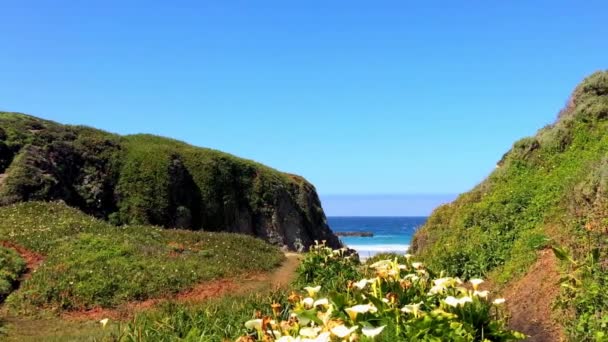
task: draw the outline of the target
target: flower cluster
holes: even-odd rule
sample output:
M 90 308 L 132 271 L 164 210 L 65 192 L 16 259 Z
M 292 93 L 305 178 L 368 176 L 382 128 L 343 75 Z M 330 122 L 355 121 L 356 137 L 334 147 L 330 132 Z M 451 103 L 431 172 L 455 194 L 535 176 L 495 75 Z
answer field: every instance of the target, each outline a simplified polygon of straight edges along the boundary
M 492 300 L 489 291 L 478 288 L 483 280 L 473 279 L 465 283 L 459 279 L 441 275 L 436 277 L 420 263 L 411 261 L 411 256 L 406 255 L 406 262 L 400 264 L 397 259 L 379 261 L 365 268 L 361 266 L 362 279 L 351 279 L 343 288 L 336 291 L 324 291 L 325 285 L 306 286 L 303 293 L 291 293 L 288 310 L 273 309 L 274 317 L 262 317 L 247 322 L 246 326 L 250 331 L 250 335 L 242 337 L 241 341 L 319 342 L 324 341 L 423 340 L 504 341 L 522 339 L 522 334 L 507 330 L 501 316 L 500 305 L 504 303 L 502 297 Z

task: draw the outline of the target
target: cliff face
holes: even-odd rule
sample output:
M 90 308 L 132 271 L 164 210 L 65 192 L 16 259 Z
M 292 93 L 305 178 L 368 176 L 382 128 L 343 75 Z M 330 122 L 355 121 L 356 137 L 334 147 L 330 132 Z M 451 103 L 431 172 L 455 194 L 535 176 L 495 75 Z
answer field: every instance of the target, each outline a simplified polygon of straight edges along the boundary
M 33 200 L 61 200 L 91 215 L 106 219 L 115 224 L 151 224 L 173 228 L 244 233 L 257 236 L 277 245 L 284 245 L 292 249 L 306 248 L 316 240 L 326 240 L 330 246 L 338 247 L 340 242 L 327 226 L 326 219 L 314 187 L 301 177 L 282 173 L 260 164 L 217 151 L 196 147 L 174 140 L 148 135 L 120 136 L 86 127 L 62 125 L 18 113 L 0 113 L 0 205 Z
M 435 210 L 424 227 L 415 234 L 412 249 L 436 268 L 465 277 L 492 275 L 499 281 L 507 281 L 526 270 L 536 256 L 536 252 L 555 242 L 570 246 L 575 251 L 584 244 L 586 234 L 608 232 L 606 221 L 608 214 L 608 72 L 597 72 L 586 79 L 576 88 L 566 107 L 559 114 L 556 122 L 540 130 L 535 136 L 522 139 L 500 160 L 495 171 L 485 180 L 469 192 L 463 194 L 456 200 Z

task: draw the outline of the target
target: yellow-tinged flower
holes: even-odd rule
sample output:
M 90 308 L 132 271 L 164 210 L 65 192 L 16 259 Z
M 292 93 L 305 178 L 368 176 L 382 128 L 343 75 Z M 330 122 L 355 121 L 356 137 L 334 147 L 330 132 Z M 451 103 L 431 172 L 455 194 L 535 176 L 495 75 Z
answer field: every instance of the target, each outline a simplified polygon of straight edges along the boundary
M 410 260 L 412 258 L 412 254 L 407 253 L 403 256 L 405 256 L 406 260 Z
M 498 305 L 504 304 L 507 301 L 503 298 L 498 298 L 493 301 L 493 304 Z
M 250 320 L 245 323 L 245 327 L 250 330 L 260 330 L 262 325 L 262 319 L 252 319 L 254 320 Z
M 412 265 L 413 268 L 418 269 L 422 268 L 423 266 L 424 265 L 420 262 L 413 262 Z
M 308 293 L 310 297 L 314 297 L 321 289 L 321 286 L 311 287 L 309 286 L 304 288 Z
M 475 278 L 476 279 L 471 279 L 470 282 L 473 286 L 474 290 L 477 290 L 478 286 L 485 281 L 483 279 Z
M 376 307 L 370 304 L 359 304 L 361 305 L 356 305 L 350 308 L 346 308 L 345 310 L 353 322 L 355 320 L 358 314 L 363 314 L 368 312 L 372 312 L 372 313 L 377 311 Z
M 348 328 L 344 325 L 340 325 L 331 329 L 331 333 L 340 338 L 345 338 L 347 337 L 358 329 L 358 326 L 354 326 L 350 328 Z
M 382 326 L 380 327 L 375 327 L 377 328 L 370 327 L 366 327 L 362 329 L 363 336 L 364 335 L 368 337 L 373 338 L 380 334 L 383 330 L 385 327 L 386 326 Z
M 329 306 L 329 302 L 327 298 L 317 299 L 313 304 L 313 307 L 321 306 L 325 306 L 325 307 Z
M 372 268 L 385 268 L 389 266 L 392 262 L 391 260 L 381 260 L 376 262 L 369 266 Z
M 281 304 L 275 302 L 271 304 L 271 306 L 272 310 L 275 316 L 279 314 L 281 310 Z
M 108 318 L 105 318 L 99 321 L 99 322 L 102 326 L 102 327 L 106 328 L 104 327 L 108 324 L 109 320 Z
M 416 304 L 412 304 L 406 305 L 400 310 L 403 312 L 413 314 L 417 318 L 421 310 L 420 309 L 420 308 L 423 303 L 424 302 L 420 302 Z

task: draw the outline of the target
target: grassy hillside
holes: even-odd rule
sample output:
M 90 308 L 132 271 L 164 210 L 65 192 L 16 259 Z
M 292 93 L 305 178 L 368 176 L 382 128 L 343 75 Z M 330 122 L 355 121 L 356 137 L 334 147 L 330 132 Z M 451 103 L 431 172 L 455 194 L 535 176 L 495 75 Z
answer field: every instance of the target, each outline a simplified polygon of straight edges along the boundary
M 27 312 L 36 312 L 41 308 L 52 310 L 64 310 L 87 309 L 95 307 L 113 307 L 126 302 L 174 294 L 204 280 L 253 271 L 270 270 L 284 259 L 283 253 L 259 239 L 237 234 L 168 230 L 155 227 L 132 226 L 116 227 L 60 203 L 29 202 L 0 208 L 0 235 L 3 240 L 43 255 L 44 262 L 22 282 L 20 288 L 6 299 L 6 303 L 16 311 Z
M 519 140 L 497 165 L 497 169 L 483 182 L 451 203 L 438 208 L 432 215 L 425 226 L 417 232 L 412 245 L 413 250 L 435 269 L 442 269 L 465 278 L 489 275 L 500 283 L 504 283 L 523 273 L 536 260 L 536 251 L 551 245 L 563 245 L 580 265 L 587 263 L 589 254 L 593 256 L 589 262 L 589 271 L 581 275 L 580 282 L 588 282 L 568 298 L 565 305 L 571 314 L 570 325 L 582 324 L 579 328 L 570 327 L 571 336 L 581 341 L 574 330 L 599 331 L 608 321 L 608 297 L 599 293 L 586 293 L 587 289 L 608 285 L 606 238 L 608 231 L 608 72 L 598 72 L 585 79 L 576 89 L 555 123 L 542 129 L 534 136 Z
M 108 220 L 114 224 L 146 224 L 211 231 L 236 232 L 258 236 L 274 244 L 286 246 L 293 249 L 309 246 L 315 239 L 326 240 L 333 246 L 339 246 L 339 241 L 329 229 L 314 187 L 301 177 L 283 173 L 257 163 L 214 150 L 196 147 L 175 140 L 149 135 L 120 136 L 82 126 L 67 126 L 17 113 L 0 113 L 0 205 L 33 200 L 61 200 L 91 215 Z

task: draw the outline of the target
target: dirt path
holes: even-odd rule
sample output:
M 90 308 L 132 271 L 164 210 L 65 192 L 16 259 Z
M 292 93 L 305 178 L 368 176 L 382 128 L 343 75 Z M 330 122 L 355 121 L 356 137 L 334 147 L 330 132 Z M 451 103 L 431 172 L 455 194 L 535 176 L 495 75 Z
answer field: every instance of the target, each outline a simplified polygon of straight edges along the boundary
M 238 295 L 250 293 L 263 289 L 273 289 L 284 288 L 289 285 L 294 278 L 296 270 L 300 262 L 301 255 L 294 253 L 286 253 L 286 260 L 276 269 L 270 272 L 264 272 L 252 273 L 239 277 L 219 279 L 201 283 L 188 290 L 169 297 L 150 299 L 145 301 L 133 302 L 123 305 L 115 309 L 95 309 L 84 311 L 66 312 L 61 317 L 71 320 L 99 320 L 105 318 L 110 318 L 116 320 L 122 320 L 130 318 L 136 313 L 149 309 L 163 302 L 171 300 L 183 303 L 199 303 L 203 301 L 220 297 L 228 294 L 233 295 Z
M 0 241 L 0 246 L 10 249 L 12 249 L 17 252 L 26 263 L 26 270 L 22 278 L 25 278 L 41 264 L 44 259 L 42 255 L 31 251 L 21 246 L 8 241 Z
M 531 336 L 527 341 L 542 342 L 557 342 L 566 340 L 559 324 L 554 321 L 552 314 L 552 304 L 558 295 L 560 274 L 558 267 L 558 262 L 551 250 L 547 249 L 540 252 L 536 263 L 531 267 L 526 275 L 506 288 L 502 294 L 507 300 L 510 317 L 510 327 Z

